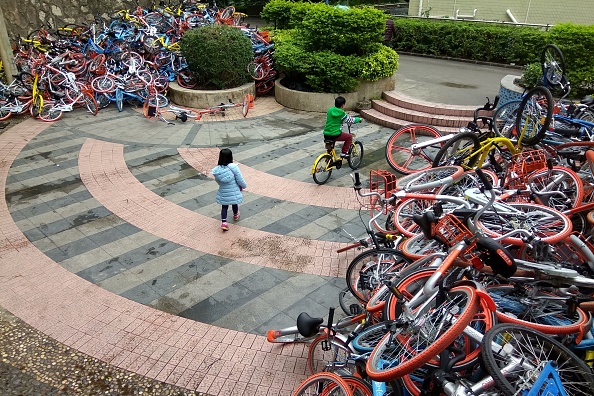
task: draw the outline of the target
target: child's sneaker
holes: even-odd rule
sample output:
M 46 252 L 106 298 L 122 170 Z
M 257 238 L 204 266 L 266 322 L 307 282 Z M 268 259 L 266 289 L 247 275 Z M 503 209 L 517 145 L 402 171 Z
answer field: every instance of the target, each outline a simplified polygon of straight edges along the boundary
M 234 221 L 238 221 L 240 217 L 240 213 L 238 210 L 237 214 L 234 214 L 233 217 Z
M 227 222 L 222 222 L 221 227 L 221 228 L 223 231 L 227 231 L 229 230 L 229 226 Z

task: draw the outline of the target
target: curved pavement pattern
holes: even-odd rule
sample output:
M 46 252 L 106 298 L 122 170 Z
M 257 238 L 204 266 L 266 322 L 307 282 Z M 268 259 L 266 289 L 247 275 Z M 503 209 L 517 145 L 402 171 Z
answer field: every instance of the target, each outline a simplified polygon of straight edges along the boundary
M 148 121 L 130 108 L 121 113 L 107 108 L 95 118 L 78 111 L 51 125 L 28 119 L 0 135 L 0 277 L 0 305 L 37 329 L 60 342 L 126 370 L 212 395 L 289 395 L 306 373 L 305 345 L 271 346 L 262 335 L 267 329 L 293 325 L 300 311 L 321 315 L 337 304 L 337 294 L 344 286 L 343 271 L 355 252 L 337 256 L 335 249 L 364 234 L 363 224 L 369 213 L 361 211 L 352 191 L 348 168 L 335 171 L 326 187 L 313 185 L 310 173 L 311 162 L 323 149 L 320 136 L 325 114 L 299 112 L 282 108 L 272 98 L 258 99 L 246 119 L 230 115 L 220 122 L 189 122 L 172 126 Z M 217 228 L 220 207 L 215 203 L 216 184 L 208 174 L 220 146 L 231 147 L 248 181 L 240 221 L 225 235 Z M 385 168 L 384 145 L 392 130 L 364 123 L 356 133 L 365 146 L 364 176 L 372 169 Z M 470 89 L 433 82 L 432 87 L 446 86 L 445 99 L 458 89 L 465 100 Z M 477 84 L 471 104 L 496 89 Z M 405 74 L 398 84 L 412 93 L 421 88 Z M 464 80 L 466 67 L 454 62 L 444 62 Z M 401 57 L 404 72 L 407 57 Z
M 0 136 L 2 198 L 0 256 L 3 274 L 0 290 L 0 304 L 28 323 L 58 341 L 117 366 L 153 378 L 211 394 L 289 394 L 306 374 L 305 359 L 307 352 L 303 345 L 271 346 L 262 336 L 267 328 L 291 325 L 301 310 L 324 315 L 329 305 L 336 305 L 338 291 L 344 286 L 344 271 L 355 250 L 339 256 L 335 251 L 351 240 L 341 229 L 357 222 L 350 232 L 360 237 L 362 229 L 347 170 L 336 171 L 327 186 L 316 186 L 311 179 L 309 164 L 322 147 L 318 134 L 323 117 L 284 109 L 253 119 L 174 126 L 167 130 L 130 111 L 121 114 L 108 110 L 94 117 L 78 112 L 52 126 L 28 119 Z M 233 133 L 248 134 L 258 129 L 259 138 L 232 147 L 250 185 L 241 208 L 242 218 L 227 234 L 219 231 L 218 206 L 213 202 L 217 184 L 205 173 L 219 149 L 206 148 L 210 144 L 225 146 Z M 359 131 L 371 160 L 390 130 L 367 124 Z M 194 144 L 207 131 L 208 145 Z M 263 139 L 263 127 L 271 134 Z M 159 141 L 152 144 L 149 133 Z

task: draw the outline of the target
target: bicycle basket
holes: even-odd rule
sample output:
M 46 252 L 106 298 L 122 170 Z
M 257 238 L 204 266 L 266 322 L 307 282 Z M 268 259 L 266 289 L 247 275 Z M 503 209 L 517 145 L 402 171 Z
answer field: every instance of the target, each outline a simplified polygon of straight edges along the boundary
M 513 188 L 525 188 L 525 177 L 532 172 L 541 169 L 546 168 L 547 164 L 546 153 L 542 150 L 530 150 L 518 153 L 512 156 L 512 160 L 507 172 L 508 187 Z
M 463 240 L 463 239 L 472 237 L 472 233 L 468 229 L 457 217 L 451 214 L 446 214 L 434 225 L 434 234 L 443 242 L 450 247 Z M 469 250 L 470 246 L 465 250 Z

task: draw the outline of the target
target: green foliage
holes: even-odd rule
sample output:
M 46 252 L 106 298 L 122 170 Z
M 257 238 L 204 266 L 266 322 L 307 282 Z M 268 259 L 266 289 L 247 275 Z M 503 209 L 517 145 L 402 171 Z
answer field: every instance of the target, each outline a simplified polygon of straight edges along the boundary
M 521 75 L 520 83 L 524 86 L 530 89 L 538 85 L 542 82 L 542 69 L 540 63 L 530 63 L 524 67 L 522 77 Z
M 539 61 L 539 51 L 534 49 L 543 48 L 547 41 L 548 32 L 532 27 L 525 27 L 474 22 L 464 22 L 441 20 L 398 18 L 394 19 L 397 32 L 394 47 L 398 50 L 417 53 L 468 59 L 490 62 L 524 65 L 532 62 Z
M 253 60 L 253 51 L 250 39 L 243 35 L 240 30 L 226 25 L 212 25 L 190 30 L 185 33 L 181 41 L 182 54 L 186 59 L 190 68 L 199 79 L 199 86 L 203 89 L 225 89 L 237 87 L 251 80 L 247 71 L 247 64 Z
M 290 80 L 304 82 L 307 88 L 313 91 L 338 93 L 351 92 L 357 88 L 359 80 L 376 80 L 393 75 L 398 66 L 398 55 L 391 49 L 381 44 L 386 18 L 384 13 L 373 8 L 347 9 L 331 7 L 324 4 L 292 3 L 297 5 L 291 13 L 302 13 L 301 24 L 295 24 L 295 28 L 290 30 L 278 30 L 274 33 L 275 51 L 275 64 L 278 70 L 284 73 Z M 279 2 L 287 0 L 271 0 Z
M 277 29 L 291 29 L 301 25 L 301 22 L 308 10 L 312 5 L 312 3 L 295 2 L 288 0 L 271 0 L 264 6 L 260 16 L 263 19 L 269 22 L 273 22 Z
M 558 46 L 563 53 L 566 64 L 566 75 L 572 86 L 573 94 L 579 97 L 594 92 L 594 25 L 578 25 L 567 23 L 563 24 L 555 25 L 550 32 L 548 44 L 554 44 Z

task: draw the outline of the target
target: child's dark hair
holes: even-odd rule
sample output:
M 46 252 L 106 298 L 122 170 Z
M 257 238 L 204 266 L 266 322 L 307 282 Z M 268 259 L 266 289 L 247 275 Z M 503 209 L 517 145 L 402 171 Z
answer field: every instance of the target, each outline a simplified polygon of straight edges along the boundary
M 335 98 L 335 107 L 340 108 L 346 103 L 346 99 L 344 97 L 340 96 Z
M 221 149 L 219 156 L 218 163 L 218 165 L 222 165 L 225 166 L 233 162 L 233 157 L 232 152 L 230 149 L 226 148 L 225 149 Z

